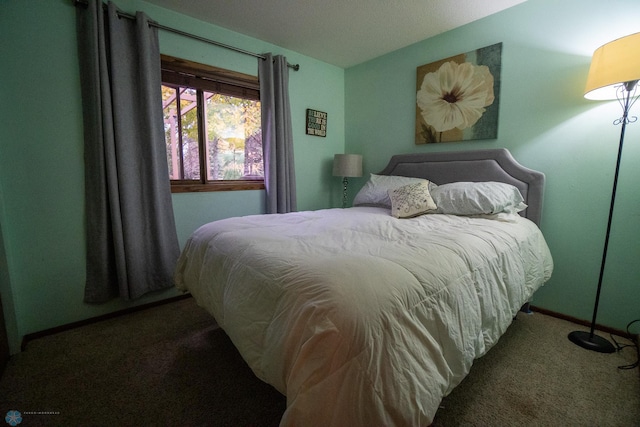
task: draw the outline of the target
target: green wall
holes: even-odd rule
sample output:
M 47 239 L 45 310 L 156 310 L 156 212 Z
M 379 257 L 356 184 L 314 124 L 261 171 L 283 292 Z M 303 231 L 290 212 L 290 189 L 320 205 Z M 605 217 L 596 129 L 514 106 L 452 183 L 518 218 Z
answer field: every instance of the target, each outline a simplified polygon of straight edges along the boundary
M 529 0 L 505 11 L 346 70 L 346 152 L 363 153 L 366 172 L 375 172 L 382 169 L 391 155 L 397 153 L 460 150 L 506 147 L 524 165 L 545 172 L 547 180 L 542 228 L 554 257 L 555 269 L 552 279 L 535 295 L 534 304 L 581 319 L 591 320 L 606 228 L 620 129 L 611 123 L 622 114 L 617 102 L 594 102 L 583 99 L 583 91 L 592 53 L 597 47 L 613 39 L 639 31 L 640 13 L 636 0 L 604 2 L 597 0 Z M 503 42 L 499 131 L 497 140 L 421 145 L 414 145 L 416 68 L 421 65 L 493 44 Z M 627 127 L 612 233 L 597 322 L 622 330 L 629 321 L 640 318 L 640 196 L 640 122 Z M 632 112 L 640 117 L 640 104 Z
M 0 220 L 0 287 L 7 319 L 12 352 L 16 352 L 24 335 L 136 305 L 177 295 L 177 291 L 170 290 L 130 303 L 115 300 L 103 305 L 89 305 L 82 302 L 85 276 L 85 257 L 82 116 L 75 25 L 76 10 L 72 0 L 0 0 L 0 95 L 3 101 L 0 106 Z M 344 70 L 296 53 L 138 1 L 115 1 L 126 12 L 142 10 L 159 23 L 257 53 L 269 52 L 286 55 L 290 63 L 300 63 L 301 71 L 290 73 L 290 87 L 299 209 L 314 209 L 340 205 L 339 180 L 331 179 L 329 167 L 333 154 L 344 152 Z M 174 195 L 174 209 L 181 245 L 196 227 L 213 220 L 231 216 L 262 213 L 264 209 L 264 191 L 241 191 Z M 161 31 L 160 48 L 163 53 L 252 74 L 257 74 L 257 59 L 210 45 Z M 329 130 L 326 138 L 307 136 L 304 132 L 304 118 L 306 107 L 329 113 Z

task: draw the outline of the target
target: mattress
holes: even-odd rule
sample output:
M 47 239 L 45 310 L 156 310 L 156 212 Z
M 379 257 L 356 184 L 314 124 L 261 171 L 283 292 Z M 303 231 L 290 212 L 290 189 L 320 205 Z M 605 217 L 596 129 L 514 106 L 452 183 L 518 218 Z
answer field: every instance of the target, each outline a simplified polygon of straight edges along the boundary
M 191 293 L 199 304 L 211 313 L 256 375 L 287 396 L 287 406 L 281 426 L 417 426 L 430 425 L 441 401 L 467 375 L 475 359 L 486 353 L 505 331 L 520 308 L 551 277 L 553 262 L 543 235 L 533 222 L 517 215 L 502 214 L 476 217 L 430 214 L 408 219 L 394 219 L 386 208 L 358 207 L 269 215 L 258 215 L 221 220 L 201 226 L 189 239 L 178 262 L 175 278 L 178 288 Z

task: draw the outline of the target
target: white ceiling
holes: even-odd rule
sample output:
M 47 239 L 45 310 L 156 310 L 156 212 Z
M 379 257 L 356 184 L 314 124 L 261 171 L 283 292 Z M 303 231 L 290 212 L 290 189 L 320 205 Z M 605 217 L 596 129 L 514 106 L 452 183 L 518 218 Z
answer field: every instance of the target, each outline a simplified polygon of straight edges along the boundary
M 521 0 L 185 0 L 145 0 L 148 2 L 276 45 L 343 68 L 347 68 L 490 15 L 525 1 Z

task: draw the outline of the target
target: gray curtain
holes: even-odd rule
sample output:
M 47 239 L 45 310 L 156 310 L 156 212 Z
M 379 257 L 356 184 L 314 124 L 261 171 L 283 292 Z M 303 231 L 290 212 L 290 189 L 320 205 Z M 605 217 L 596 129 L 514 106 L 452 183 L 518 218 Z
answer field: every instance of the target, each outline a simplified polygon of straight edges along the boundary
M 258 59 L 261 104 L 263 148 L 265 175 L 266 199 L 267 213 L 285 213 L 297 210 L 292 129 L 288 85 L 288 67 L 286 58 L 280 55 L 274 56 L 269 53 L 264 55 L 265 59 Z
M 82 85 L 84 117 L 86 246 L 87 256 L 85 302 L 103 302 L 118 296 L 126 300 L 137 298 L 149 292 L 173 286 L 172 275 L 180 251 L 173 213 L 164 138 L 161 93 L 161 75 L 157 28 L 150 26 L 146 16 L 138 11 L 135 20 L 118 16 L 116 8 L 111 2 L 105 11 L 101 0 L 90 0 L 87 8 L 78 8 L 77 16 L 79 61 Z

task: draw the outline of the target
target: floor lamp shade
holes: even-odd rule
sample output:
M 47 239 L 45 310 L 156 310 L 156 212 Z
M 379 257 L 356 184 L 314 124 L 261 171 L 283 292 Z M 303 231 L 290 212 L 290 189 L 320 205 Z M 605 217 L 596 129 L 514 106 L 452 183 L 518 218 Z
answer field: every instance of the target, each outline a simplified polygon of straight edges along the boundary
M 636 116 L 629 118 L 629 110 L 637 98 L 636 93 L 638 80 L 640 80 L 640 32 L 607 43 L 594 52 L 587 80 L 585 91 L 585 98 L 595 100 L 618 99 L 623 109 L 623 114 L 621 118 L 614 121 L 614 125 L 621 124 L 621 131 L 608 220 L 598 283 L 590 331 L 575 331 L 570 333 L 568 337 L 572 342 L 586 349 L 604 353 L 613 353 L 616 349 L 610 342 L 594 333 L 607 256 L 609 239 L 614 208 L 625 133 L 626 125 L 637 120 Z
M 333 176 L 343 176 L 343 190 L 342 207 L 346 208 L 347 195 L 348 177 L 362 177 L 362 156 L 358 154 L 334 154 L 333 171 Z
M 597 49 L 593 55 L 585 89 L 585 98 L 593 100 L 601 100 L 616 99 L 619 86 L 629 82 L 637 82 L 640 78 L 640 32 L 607 43 Z

